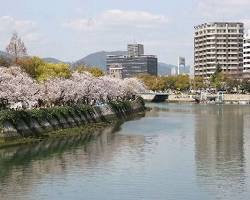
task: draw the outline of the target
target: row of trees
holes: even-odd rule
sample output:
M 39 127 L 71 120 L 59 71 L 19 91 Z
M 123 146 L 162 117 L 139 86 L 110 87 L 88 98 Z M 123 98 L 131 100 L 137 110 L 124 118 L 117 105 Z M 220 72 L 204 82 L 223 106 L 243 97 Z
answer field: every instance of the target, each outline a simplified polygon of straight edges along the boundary
M 187 75 L 169 76 L 164 76 L 160 77 L 148 75 L 143 75 L 138 77 L 139 79 L 143 81 L 145 85 L 149 90 L 156 91 L 165 91 L 170 89 L 171 90 L 181 91 L 198 90 L 202 90 L 209 89 L 213 88 L 217 90 L 223 90 L 229 92 L 227 93 L 236 92 L 250 92 L 250 80 L 241 80 L 235 79 L 225 75 L 220 69 L 217 69 L 213 76 L 208 80 L 205 79 L 201 77 L 196 77 L 192 79 Z
M 15 32 L 5 51 L 12 57 L 6 59 L 0 58 L 0 102 L 1 106 L 6 103 L 12 106 L 18 103 L 20 103 L 27 108 L 59 105 L 85 103 L 83 104 L 102 103 L 114 100 L 131 98 L 139 92 L 145 92 L 144 85 L 139 80 L 134 78 L 122 80 L 113 78 L 106 76 L 99 68 L 93 67 L 79 66 L 72 70 L 69 65 L 64 63 L 60 63 L 56 64 L 52 63 L 48 63 L 37 57 L 28 57 L 25 45 Z
M 145 88 L 141 82 L 134 78 L 122 80 L 113 78 L 106 76 L 96 77 L 85 71 L 80 73 L 75 71 L 68 77 L 64 77 L 59 74 L 59 76 L 47 79 L 39 82 L 19 67 L 14 66 L 6 68 L 1 66 L 0 71 L 0 99 L 5 101 L 12 105 L 18 103 L 22 103 L 27 108 L 44 106 L 65 105 L 83 103 L 85 104 L 102 103 L 114 100 L 131 98 L 139 92 L 144 92 Z
M 70 69 L 69 65 L 61 63 L 57 64 L 47 63 L 41 59 L 37 57 L 33 57 L 31 58 L 27 57 L 27 49 L 22 41 L 18 36 L 17 33 L 14 33 L 5 51 L 12 56 L 15 64 L 21 67 L 21 69 L 27 73 L 32 78 L 40 82 L 45 81 L 51 79 L 55 77 L 66 78 L 66 79 L 72 77 L 72 72 Z M 189 89 L 191 85 L 196 88 L 201 88 L 205 87 L 204 81 L 198 78 L 192 81 L 190 81 L 188 76 L 181 75 L 176 77 L 156 77 L 148 75 L 143 76 L 139 77 L 144 82 L 148 89 L 155 91 L 158 90 L 164 90 L 168 89 L 177 90 L 181 90 L 181 91 Z M 75 71 L 79 73 L 88 72 L 92 74 L 93 76 L 98 77 L 104 76 L 104 73 L 100 69 L 96 68 L 91 68 L 83 66 L 78 66 Z M 11 65 L 10 60 L 0 60 L 0 66 L 6 66 Z
M 246 79 L 243 80 L 238 78 L 233 78 L 225 73 L 223 71 L 220 66 L 217 66 L 215 71 L 213 75 L 211 77 L 209 81 L 206 81 L 205 87 L 210 88 L 212 87 L 217 89 L 218 90 L 224 90 L 228 92 L 250 92 L 250 80 Z
M 80 65 L 76 67 L 73 69 L 71 69 L 69 64 L 61 63 L 50 63 L 46 62 L 40 58 L 38 57 L 22 57 L 24 58 L 20 58 L 16 61 L 12 61 L 14 60 L 4 58 L 0 58 L 0 66 L 7 67 L 14 65 L 18 66 L 33 78 L 39 81 L 43 81 L 54 77 L 58 77 L 69 78 L 71 75 L 73 71 L 78 71 L 79 73 L 88 72 L 94 76 L 97 77 L 104 76 L 104 72 L 100 69 L 97 67 L 88 67 L 84 65 Z
M 169 90 L 167 89 L 183 91 L 190 89 L 190 81 L 189 76 L 186 75 L 172 76 L 161 77 L 149 75 L 142 75 L 138 77 L 138 78 L 143 81 L 143 82 L 148 89 L 154 91 L 160 91 Z

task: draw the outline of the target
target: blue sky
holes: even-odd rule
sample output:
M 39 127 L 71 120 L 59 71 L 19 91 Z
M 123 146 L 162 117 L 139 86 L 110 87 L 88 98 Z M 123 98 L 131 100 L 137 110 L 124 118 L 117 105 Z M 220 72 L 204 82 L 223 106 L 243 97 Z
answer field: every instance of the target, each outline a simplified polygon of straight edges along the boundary
M 250 0 L 139 0 L 45 0 L 41 1 L 37 0 L 0 0 L 1 9 L 0 18 L 0 49 L 4 50 L 10 38 L 13 31 L 17 31 L 24 41 L 28 49 L 28 54 L 44 57 L 54 57 L 66 61 L 73 61 L 83 57 L 92 52 L 104 50 L 126 50 L 126 44 L 134 41 L 145 44 L 145 50 L 147 54 L 154 54 L 158 56 L 159 60 L 167 63 L 176 64 L 178 56 L 185 56 L 189 64 L 193 65 L 193 26 L 201 23 L 213 21 L 241 21 L 245 23 L 246 28 L 250 28 L 250 14 L 249 10 L 250 4 Z

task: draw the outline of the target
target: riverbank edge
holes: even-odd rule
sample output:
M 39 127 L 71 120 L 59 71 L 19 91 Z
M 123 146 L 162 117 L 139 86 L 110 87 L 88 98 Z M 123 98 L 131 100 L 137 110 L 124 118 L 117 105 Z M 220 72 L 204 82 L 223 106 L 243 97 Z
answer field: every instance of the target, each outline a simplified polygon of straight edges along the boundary
M 250 95 L 248 94 L 224 94 L 224 103 L 227 104 L 239 104 L 243 102 L 248 102 L 246 103 L 250 104 Z M 195 103 L 195 99 L 193 99 L 193 95 L 169 95 L 169 97 L 166 101 L 166 102 L 171 103 Z
M 120 120 L 125 120 L 129 117 L 138 113 L 144 112 L 146 109 L 144 103 L 141 99 L 138 99 L 133 101 L 119 102 L 114 102 L 105 105 L 92 107 L 85 112 L 72 111 L 67 114 L 65 112 L 60 115 L 52 116 L 49 118 L 45 117 L 38 119 L 34 118 L 26 119 L 20 119 L 14 123 L 10 120 L 2 121 L 0 124 L 0 148 L 21 144 L 31 143 L 40 141 L 49 138 L 54 137 L 52 138 L 75 134 L 84 134 L 84 132 L 95 132 L 96 130 L 104 128 L 111 124 Z

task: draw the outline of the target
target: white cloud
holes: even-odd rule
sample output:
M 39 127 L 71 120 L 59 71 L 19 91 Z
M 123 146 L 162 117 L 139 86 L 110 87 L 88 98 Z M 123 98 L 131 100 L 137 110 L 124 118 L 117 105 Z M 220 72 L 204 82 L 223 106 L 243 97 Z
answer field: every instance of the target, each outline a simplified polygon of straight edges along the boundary
M 38 43 L 38 42 L 42 43 L 44 39 L 40 33 L 36 32 L 31 32 L 29 33 L 28 33 L 22 36 L 23 40 L 29 43 Z
M 27 48 L 34 50 L 37 45 L 43 43 L 44 39 L 40 33 L 37 25 L 34 21 L 28 20 L 22 20 L 9 16 L 0 16 L 0 30 L 1 34 L 0 41 L 0 50 L 4 50 L 10 39 L 13 32 L 17 32 L 24 42 Z M 27 53 L 33 53 L 31 52 L 33 51 L 29 52 Z
M 245 29 L 248 30 L 249 29 L 250 31 L 250 19 L 241 19 L 243 20 L 239 20 L 244 23 Z
M 69 28 L 76 30 L 89 31 L 93 30 L 97 31 L 99 30 L 100 31 L 120 28 L 125 29 L 129 27 L 138 28 L 151 28 L 159 26 L 167 23 L 168 22 L 168 18 L 166 16 L 153 14 L 149 12 L 141 11 L 133 11 L 113 10 L 109 10 L 100 14 L 94 18 L 86 19 L 87 18 L 69 20 L 64 23 L 63 26 Z
M 75 49 L 83 49 L 81 54 L 89 54 L 87 53 L 103 50 L 109 51 L 116 50 L 125 50 L 127 43 L 136 41 L 145 44 L 145 53 L 150 54 L 154 54 L 159 53 L 154 49 L 159 50 L 156 46 L 151 45 L 147 45 L 147 43 L 153 40 L 160 41 L 168 39 L 165 33 L 167 32 L 170 26 L 168 26 L 171 22 L 167 16 L 159 14 L 155 14 L 150 12 L 144 11 L 122 10 L 117 9 L 113 10 L 108 10 L 98 14 L 98 15 L 93 18 L 85 18 L 75 19 L 69 20 L 63 23 L 63 27 L 70 30 L 74 30 L 74 38 L 77 42 L 73 43 L 76 45 Z
M 211 16 L 215 16 L 217 15 L 222 16 L 226 14 L 230 14 L 231 16 L 237 14 L 242 14 L 246 11 L 249 11 L 250 3 L 250 1 L 248 0 L 196 0 L 197 2 L 198 8 L 200 12 L 202 15 Z M 223 16 L 226 17 L 228 16 Z
M 18 20 L 10 16 L 4 16 L 0 17 L 0 30 L 6 32 L 11 32 L 16 31 L 20 33 L 21 34 L 25 34 L 29 32 L 34 31 L 36 28 L 36 23 L 32 22 L 34 21 L 26 20 Z

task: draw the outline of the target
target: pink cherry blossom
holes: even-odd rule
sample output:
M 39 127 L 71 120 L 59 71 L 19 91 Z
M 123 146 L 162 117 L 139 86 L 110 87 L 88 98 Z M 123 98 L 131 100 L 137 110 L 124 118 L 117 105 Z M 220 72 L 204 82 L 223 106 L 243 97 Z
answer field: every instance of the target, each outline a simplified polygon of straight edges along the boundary
M 41 83 L 37 83 L 37 81 L 33 79 L 19 68 L 20 67 L 12 67 L 8 68 L 0 67 L 0 99 L 8 100 L 9 104 L 22 103 L 26 103 L 29 107 L 33 107 L 38 104 L 39 100 L 48 106 L 68 104 L 87 103 L 104 103 L 113 100 L 124 99 L 128 99 L 137 94 L 138 93 L 145 92 L 145 88 L 142 82 L 135 78 L 123 79 L 125 80 L 109 77 L 111 76 L 95 77 L 87 72 L 82 73 L 74 72 L 69 79 L 63 78 L 53 78 Z

